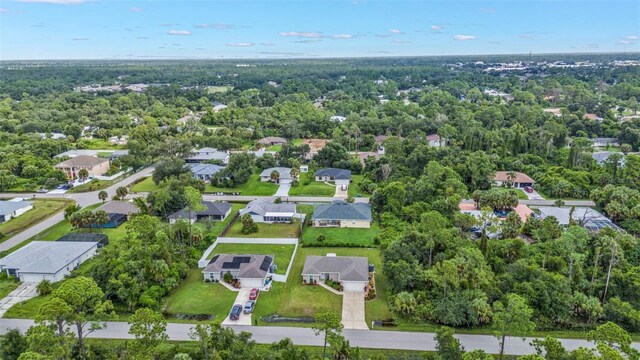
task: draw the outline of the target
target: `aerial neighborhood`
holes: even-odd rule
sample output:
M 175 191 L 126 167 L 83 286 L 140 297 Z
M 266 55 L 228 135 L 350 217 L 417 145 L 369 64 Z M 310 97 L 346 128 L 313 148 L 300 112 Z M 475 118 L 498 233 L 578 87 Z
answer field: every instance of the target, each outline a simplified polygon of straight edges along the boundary
M 640 124 L 637 119 L 638 67 L 625 55 L 575 55 L 564 68 L 558 56 L 497 56 L 474 61 L 464 57 L 392 60 L 384 58 L 291 61 L 149 62 L 140 67 L 117 61 L 103 67 L 78 62 L 79 74 L 62 65 L 16 68 L 0 65 L 10 76 L 0 82 L 0 224 L 0 359 L 6 324 L 15 324 L 34 345 L 34 334 L 71 342 L 80 359 L 101 359 L 97 337 L 127 328 L 113 345 L 120 355 L 108 358 L 203 359 L 202 347 L 212 351 L 206 359 L 321 359 L 326 334 L 328 350 L 335 359 L 432 358 L 421 351 L 433 346 L 440 359 L 487 359 L 506 351 L 512 359 L 552 345 L 551 337 L 536 345 L 516 345 L 520 336 L 565 336 L 603 352 L 603 343 L 587 343 L 604 329 L 636 340 L 640 329 L 640 241 Z M 485 347 L 465 339 L 468 357 L 444 355 L 432 344 L 455 343 L 454 331 L 482 337 Z M 167 335 L 152 341 L 134 329 L 148 329 L 151 322 Z M 289 37 L 346 43 L 329 35 L 285 34 Z M 72 359 L 36 350 L 46 359 Z M 596 62 L 598 67 L 577 66 L 585 61 Z M 399 40 L 404 34 L 390 32 L 388 36 Z

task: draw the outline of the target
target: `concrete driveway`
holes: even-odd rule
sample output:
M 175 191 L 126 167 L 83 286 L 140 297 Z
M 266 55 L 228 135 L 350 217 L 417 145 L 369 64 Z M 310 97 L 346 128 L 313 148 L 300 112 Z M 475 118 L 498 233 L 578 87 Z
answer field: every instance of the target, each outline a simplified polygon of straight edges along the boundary
M 527 192 L 523 190 L 528 197 L 529 200 L 544 200 L 544 198 L 538 193 L 534 190 L 530 193 L 527 193 Z
M 277 191 L 274 195 L 274 196 L 279 197 L 284 196 L 288 196 L 289 191 L 291 187 L 291 184 L 289 183 L 280 183 Z
M 344 292 L 343 295 L 342 318 L 342 323 L 345 329 L 357 329 L 368 330 L 368 327 L 365 321 L 365 307 L 364 292 Z
M 24 301 L 28 300 L 37 296 L 37 283 L 21 283 L 16 289 L 11 292 L 5 297 L 0 300 L 0 318 L 6 313 L 6 311 L 14 305 Z
M 336 185 L 336 191 L 334 197 L 337 198 L 347 198 L 348 196 L 348 191 L 346 190 L 342 190 L 342 189 L 341 185 Z
M 231 320 L 228 315 L 222 323 L 222 325 L 239 325 L 248 326 L 252 325 L 251 318 L 251 314 L 246 314 L 245 315 L 243 311 L 240 315 L 239 320 Z M 234 305 L 237 304 L 241 305 L 244 308 L 245 303 L 249 300 L 249 296 L 252 288 L 241 288 L 237 295 Z M 228 310 L 231 311 L 231 309 Z

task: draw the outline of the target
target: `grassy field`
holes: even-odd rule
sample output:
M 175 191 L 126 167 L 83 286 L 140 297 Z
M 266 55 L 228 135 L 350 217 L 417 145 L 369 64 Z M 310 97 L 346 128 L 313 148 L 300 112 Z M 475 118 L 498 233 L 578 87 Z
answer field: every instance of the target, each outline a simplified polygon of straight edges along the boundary
M 121 176 L 111 180 L 107 181 L 103 180 L 94 179 L 81 185 L 75 187 L 66 192 L 68 193 L 78 193 L 95 191 L 102 190 L 106 189 L 112 185 L 122 180 L 124 178 Z
M 186 278 L 177 288 L 173 290 L 165 300 L 164 307 L 165 311 L 172 314 L 190 314 L 195 315 L 204 314 L 215 315 L 216 319 L 223 320 L 233 305 L 237 294 L 218 283 L 205 283 L 200 269 L 191 269 Z
M 514 190 L 517 194 L 519 200 L 527 200 L 528 198 L 528 197 L 525 192 L 521 189 L 515 188 L 499 187 L 495 187 L 492 189 L 498 189 L 502 191 L 505 191 Z
M 78 149 L 99 150 L 108 150 L 125 149 L 125 147 L 111 144 L 108 140 L 104 139 L 93 138 L 91 139 L 82 138 L 77 141 Z
M 257 319 L 275 313 L 284 316 L 298 317 L 303 316 L 313 317 L 320 312 L 331 311 L 341 316 L 342 309 L 342 298 L 319 286 L 303 285 L 301 275 L 306 256 L 313 255 L 325 255 L 332 252 L 340 256 L 366 256 L 375 266 L 377 271 L 381 271 L 381 258 L 379 250 L 375 249 L 351 248 L 299 248 L 293 263 L 290 275 L 286 284 L 276 283 L 269 291 L 262 294 L 256 306 L 255 313 Z M 365 303 L 367 323 L 373 320 L 390 318 L 386 295 L 382 290 L 386 289 L 385 277 L 380 276 L 378 280 L 378 297 Z M 259 325 L 281 325 L 281 323 L 266 323 L 260 319 Z M 311 324 L 304 324 L 305 327 Z
M 351 183 L 348 188 L 348 195 L 352 197 L 356 197 L 358 194 L 364 197 L 371 195 L 360 188 L 360 182 L 361 184 L 364 178 L 363 175 L 352 175 Z
M 52 199 L 34 199 L 34 208 L 30 210 L 22 215 L 0 225 L 0 242 L 1 242 L 26 229 L 46 219 L 63 210 L 67 206 L 74 202 L 70 200 Z
M 19 283 L 15 278 L 7 278 L 9 279 L 4 279 L 0 280 L 0 299 L 4 298 L 5 296 L 18 287 Z
M 274 261 L 277 266 L 276 274 L 285 274 L 293 253 L 295 245 L 263 244 L 218 244 L 208 258 L 210 259 L 217 254 L 256 254 L 273 255 L 275 256 Z
M 302 242 L 304 244 L 314 244 L 318 243 L 317 239 L 319 235 L 324 235 L 325 239 L 324 242 L 331 245 L 355 244 L 369 246 L 374 246 L 373 238 L 380 233 L 379 224 L 373 222 L 370 229 L 350 228 L 322 228 L 307 226 L 303 229 Z
M 335 185 L 328 185 L 322 182 L 317 182 L 313 181 L 307 185 L 303 185 L 302 183 L 299 183 L 298 186 L 292 186 L 289 192 L 289 196 L 325 196 L 330 197 L 334 195 L 336 189 Z
M 280 144 L 276 145 L 272 145 L 266 148 L 266 151 L 273 151 L 278 152 L 282 149 L 282 145 L 278 145 Z
M 152 177 L 147 177 L 137 183 L 131 187 L 131 192 L 152 192 L 158 190 L 158 185 L 157 185 L 153 182 Z
M 239 193 L 242 195 L 271 196 L 275 194 L 278 188 L 278 185 L 270 182 L 261 182 L 260 179 L 259 174 L 255 174 L 245 183 L 233 188 L 227 188 L 215 187 L 209 184 L 206 185 L 205 189 L 205 193 L 214 193 L 218 192 L 233 193 Z
M 233 89 L 233 86 L 208 86 L 207 89 L 207 93 L 211 94 L 214 93 L 225 93 Z
M 242 228 L 242 222 L 239 220 L 234 223 L 229 231 L 225 236 L 227 237 L 254 238 L 297 238 L 298 222 L 290 223 L 292 224 L 284 223 L 285 224 L 278 223 L 274 224 L 256 223 L 258 227 L 258 233 L 244 234 L 241 232 Z

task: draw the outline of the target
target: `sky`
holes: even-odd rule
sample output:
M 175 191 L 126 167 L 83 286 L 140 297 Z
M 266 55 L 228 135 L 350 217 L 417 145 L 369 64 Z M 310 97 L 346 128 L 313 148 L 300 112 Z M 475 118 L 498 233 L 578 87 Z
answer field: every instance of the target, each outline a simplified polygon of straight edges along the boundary
M 640 1 L 459 1 L 385 1 L 355 0 L 227 1 L 213 0 L 185 1 L 49 0 L 0 0 L 0 60 L 82 59 L 194 59 L 307 58 L 336 57 L 411 56 L 546 53 L 640 52 Z

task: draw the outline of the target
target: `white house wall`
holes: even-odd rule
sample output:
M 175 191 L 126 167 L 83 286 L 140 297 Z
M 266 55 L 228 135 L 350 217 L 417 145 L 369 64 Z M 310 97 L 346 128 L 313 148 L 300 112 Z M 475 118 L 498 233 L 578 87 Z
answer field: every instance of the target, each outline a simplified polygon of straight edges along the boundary
M 363 292 L 367 283 L 368 282 L 350 281 L 343 281 L 342 283 L 343 287 L 343 291 L 348 292 L 346 291 L 353 292 Z

